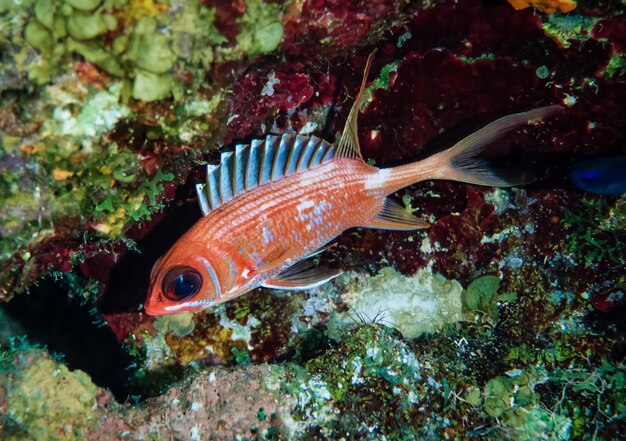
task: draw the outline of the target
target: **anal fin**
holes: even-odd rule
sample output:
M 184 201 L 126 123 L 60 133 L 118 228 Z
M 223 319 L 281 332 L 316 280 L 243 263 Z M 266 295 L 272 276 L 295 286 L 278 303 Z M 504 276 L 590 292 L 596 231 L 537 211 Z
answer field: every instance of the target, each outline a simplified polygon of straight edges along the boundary
M 341 270 L 316 267 L 311 260 L 304 260 L 297 263 L 275 277 L 264 282 L 262 285 L 267 288 L 287 290 L 301 290 L 314 288 L 331 280 L 342 274 Z
M 403 207 L 397 203 L 387 198 L 381 211 L 373 222 L 364 226 L 368 228 L 374 228 L 390 230 L 397 230 L 404 231 L 429 228 L 430 224 L 418 218 L 409 212 Z

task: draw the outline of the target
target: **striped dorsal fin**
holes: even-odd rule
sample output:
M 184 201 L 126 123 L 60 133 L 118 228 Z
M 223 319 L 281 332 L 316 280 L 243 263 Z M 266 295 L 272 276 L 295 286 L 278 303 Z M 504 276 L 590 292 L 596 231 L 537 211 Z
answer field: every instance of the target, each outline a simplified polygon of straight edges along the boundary
M 265 139 L 254 140 L 249 144 L 241 144 L 236 146 L 234 151 L 222 153 L 219 165 L 207 165 L 207 172 L 206 183 L 196 184 L 196 189 L 201 210 L 204 215 L 242 194 L 257 187 L 296 173 L 314 168 L 329 161 L 336 156 L 337 149 L 334 145 L 314 136 L 310 137 L 290 134 L 279 136 L 268 135 Z

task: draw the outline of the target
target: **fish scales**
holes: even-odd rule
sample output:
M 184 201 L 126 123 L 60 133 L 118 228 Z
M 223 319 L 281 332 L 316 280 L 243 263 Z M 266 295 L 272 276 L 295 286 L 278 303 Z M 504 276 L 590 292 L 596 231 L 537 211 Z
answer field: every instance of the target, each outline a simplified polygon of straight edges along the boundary
M 324 166 L 308 175 L 303 179 L 302 175 L 293 175 L 276 184 L 272 183 L 254 190 L 244 195 L 226 210 L 217 210 L 215 219 L 210 225 L 206 225 L 206 230 L 200 231 L 200 235 L 214 234 L 224 238 L 230 238 L 240 235 L 241 230 L 254 225 L 260 215 L 265 214 L 276 222 L 290 217 L 280 213 L 292 210 L 304 198 L 317 198 L 320 202 L 324 197 L 339 200 L 344 199 L 344 204 L 339 206 L 338 210 L 348 210 L 350 205 L 354 204 L 349 196 L 342 190 L 342 186 L 363 186 L 364 181 L 363 177 L 332 165 L 333 166 Z M 339 218 L 337 222 L 347 222 L 346 218 Z M 341 217 L 341 212 L 337 211 L 336 215 Z
M 296 174 L 279 181 L 255 188 L 234 201 L 217 209 L 211 223 L 197 224 L 197 229 L 189 231 L 190 240 L 201 241 L 206 237 L 214 236 L 227 241 L 240 248 L 242 253 L 249 253 L 259 249 L 262 258 L 278 249 L 293 247 L 298 258 L 318 248 L 347 228 L 370 223 L 380 210 L 382 201 L 363 192 L 363 188 L 368 177 L 375 173 L 375 169 L 356 163 L 357 168 L 368 170 L 369 174 L 358 172 L 345 164 L 350 159 L 323 165 L 309 174 Z M 263 228 L 270 230 L 275 239 L 272 243 L 263 243 Z M 304 201 L 311 201 L 313 205 L 307 210 L 298 210 Z M 316 207 L 325 206 L 329 207 L 314 214 Z M 312 225 L 316 215 L 319 216 L 318 225 Z M 349 197 L 357 193 L 362 197 Z
M 448 149 L 421 161 L 393 168 L 381 169 L 369 165 L 362 159 L 357 133 L 357 119 L 372 55 L 369 56 L 362 83 L 338 143 L 334 145 L 315 137 L 296 135 L 271 136 L 235 147 L 235 153 L 223 153 L 219 166 L 207 167 L 207 182 L 197 186 L 200 209 L 205 215 L 177 241 L 154 265 L 144 309 L 152 315 L 199 311 L 234 298 L 260 286 L 282 289 L 304 289 L 328 282 L 342 271 L 315 267 L 306 260 L 347 229 L 359 226 L 397 230 L 428 228 L 427 224 L 387 197 L 399 189 L 422 180 L 445 179 L 491 186 L 518 185 L 524 181 L 512 175 L 501 177 L 485 162 L 475 158 L 488 144 L 506 132 L 527 123 L 539 120 L 562 110 L 560 106 L 549 106 L 503 117 L 475 132 Z

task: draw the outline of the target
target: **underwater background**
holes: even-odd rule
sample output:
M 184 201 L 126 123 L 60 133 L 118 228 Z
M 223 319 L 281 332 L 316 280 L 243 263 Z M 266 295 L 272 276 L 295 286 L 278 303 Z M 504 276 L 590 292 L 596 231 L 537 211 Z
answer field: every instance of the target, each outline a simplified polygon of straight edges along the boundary
M 626 142 L 626 6 L 623 1 L 509 0 L 288 0 L 2 0 L 0 14 L 0 440 L 164 439 L 611 440 L 626 439 L 626 199 L 624 189 Z M 530 185 L 501 190 L 445 181 L 426 181 L 401 190 L 393 197 L 432 227 L 419 233 L 358 229 L 348 230 L 317 260 L 346 272 L 331 283 L 306 291 L 283 292 L 261 288 L 202 313 L 149 317 L 142 310 L 152 265 L 199 216 L 194 183 L 204 181 L 205 166 L 238 142 L 273 134 L 297 132 L 333 141 L 342 130 L 362 76 L 368 53 L 377 47 L 358 127 L 364 158 L 379 167 L 419 160 L 452 144 L 496 117 L 553 104 L 565 106 L 565 111 L 539 125 L 522 127 L 495 142 L 485 154 L 505 167 L 532 172 L 538 178 Z M 583 161 L 605 157 L 598 168 Z

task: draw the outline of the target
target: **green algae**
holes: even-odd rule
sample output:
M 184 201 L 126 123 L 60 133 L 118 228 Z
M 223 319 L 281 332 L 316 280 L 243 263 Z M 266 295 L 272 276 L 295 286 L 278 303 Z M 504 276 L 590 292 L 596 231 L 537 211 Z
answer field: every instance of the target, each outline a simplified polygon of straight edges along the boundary
M 464 310 L 467 316 L 471 317 L 476 314 L 489 317 L 494 323 L 498 318 L 497 294 L 500 284 L 500 280 L 499 276 L 487 275 L 478 278 L 471 282 L 467 289 L 463 292 L 462 299 Z
M 582 197 L 580 201 L 580 207 L 576 212 L 565 208 L 563 222 L 568 229 L 567 237 L 569 241 L 568 245 L 571 252 L 585 262 L 587 266 L 605 261 L 620 264 L 625 264 L 626 244 L 623 240 L 626 212 L 623 198 L 617 200 L 613 208 L 602 198 L 592 198 Z
M 623 77 L 626 73 L 626 54 L 624 54 L 614 50 L 608 63 L 602 72 L 602 75 L 609 78 L 616 78 Z
M 174 66 L 190 71 L 195 78 L 203 79 L 202 72 L 213 59 L 213 47 L 226 41 L 213 25 L 214 10 L 200 6 L 197 2 L 186 1 L 172 14 L 166 14 L 167 7 L 162 9 L 155 4 L 141 8 L 115 0 L 107 0 L 100 2 L 69 2 L 57 3 L 40 0 L 1 8 L 0 15 L 10 24 L 10 30 L 6 33 L 13 48 L 16 65 L 19 70 L 27 73 L 31 81 L 43 85 L 52 80 L 54 76 L 68 72 L 75 54 L 124 82 L 123 98 L 131 97 L 144 101 L 153 101 L 165 98 L 175 91 L 176 96 L 182 97 L 183 84 L 174 74 Z M 196 89 L 202 82 L 197 80 L 189 86 Z M 19 20 L 7 18 L 17 13 Z M 162 27 L 169 25 L 169 32 L 163 32 Z M 31 7 L 32 15 L 27 13 Z M 108 40 L 114 34 L 114 40 Z
M 271 52 L 277 48 L 281 41 L 283 36 L 282 11 L 283 6 L 277 3 L 265 3 L 260 0 L 252 0 L 246 2 L 246 11 L 237 21 L 240 27 L 240 31 L 236 38 L 237 44 L 235 51 L 239 51 L 251 57 Z
M 586 369 L 559 369 L 551 374 L 551 379 L 561 386 L 561 398 L 555 403 L 554 408 L 572 421 L 572 439 L 591 439 L 591 433 L 602 433 L 612 425 L 623 420 L 626 413 L 626 365 L 610 363 L 605 360 L 598 367 Z
M 556 40 L 564 48 L 570 47 L 572 41 L 585 41 L 592 38 L 592 29 L 600 19 L 596 17 L 589 17 L 578 15 L 569 15 L 546 14 L 540 17 L 543 19 L 542 25 L 546 35 Z
M 40 97 L 46 103 L 45 111 L 49 112 L 37 136 L 45 143 L 47 149 L 54 149 L 54 153 L 66 158 L 80 150 L 89 152 L 97 148 L 93 145 L 116 126 L 119 121 L 130 116 L 132 112 L 127 106 L 119 103 L 119 98 L 121 91 L 121 82 L 111 84 L 107 90 L 97 91 L 88 91 L 84 89 L 75 89 L 69 84 L 59 84 L 48 88 L 45 96 Z
M 391 86 L 392 78 L 401 62 L 400 60 L 393 62 L 388 64 L 382 67 L 380 73 L 364 91 L 363 96 L 362 112 L 365 108 L 372 100 L 372 96 L 375 90 L 380 89 L 386 90 Z
M 408 428 L 408 423 L 416 410 L 414 406 L 424 395 L 421 385 L 423 369 L 408 346 L 396 337 L 391 330 L 379 325 L 364 325 L 350 332 L 342 341 L 340 345 L 306 364 L 304 368 L 291 366 L 290 381 L 283 384 L 283 389 L 297 398 L 298 405 L 292 415 L 293 420 L 289 429 L 292 435 L 302 439 L 310 439 L 321 433 L 332 438 L 340 433 L 367 435 L 370 427 L 369 440 L 382 435 L 388 436 L 399 435 L 402 427 Z M 315 420 L 309 420 L 315 414 Z
M 291 395 L 298 403 L 286 425 L 290 434 L 301 439 L 334 438 L 340 434 L 367 439 L 397 439 L 438 439 L 454 437 L 479 436 L 494 440 L 570 439 L 594 433 L 593 427 L 602 428 L 623 414 L 624 366 L 605 363 L 598 369 L 590 368 L 553 370 L 532 364 L 485 379 L 482 387 L 475 377 L 485 373 L 467 368 L 472 357 L 462 349 L 470 340 L 475 349 L 494 337 L 474 335 L 457 330 L 463 337 L 439 339 L 436 345 L 427 341 L 420 341 L 417 347 L 406 343 L 393 330 L 377 324 L 365 324 L 344 335 L 338 345 L 302 366 L 290 365 L 282 376 L 282 392 Z M 586 410 L 575 410 L 579 399 L 585 403 Z M 587 396 L 567 399 L 579 393 Z M 606 412 L 606 416 L 599 418 L 599 412 Z
M 173 113 L 177 118 L 162 118 L 157 121 L 158 127 L 153 128 L 159 134 L 154 134 L 171 142 L 193 143 L 206 136 L 207 133 L 213 132 L 217 135 L 221 129 L 214 127 L 211 121 L 217 121 L 216 115 L 219 111 L 223 98 L 223 93 L 218 93 L 206 98 L 200 96 L 192 97 L 174 108 Z
M 492 60 L 496 58 L 495 54 L 491 53 L 484 53 L 474 57 L 470 57 L 462 55 L 458 55 L 457 58 L 467 64 L 472 64 L 478 61 L 483 60 Z
M 535 371 L 511 371 L 508 376 L 500 376 L 490 379 L 485 386 L 483 400 L 483 409 L 488 415 L 501 421 L 503 431 L 509 439 L 522 440 L 550 439 L 557 440 L 565 440 L 570 439 L 571 420 L 564 415 L 551 411 L 539 402 L 540 395 L 535 391 L 535 387 L 548 381 L 548 376 L 546 372 L 540 369 Z
M 160 316 L 155 319 L 154 326 L 157 331 L 164 334 L 170 332 L 179 337 L 183 337 L 192 333 L 195 326 L 192 313 L 182 313 L 180 314 L 168 315 Z
M 282 5 L 253 1 L 247 3 L 245 13 L 238 19 L 239 31 L 234 48 L 221 48 L 228 40 L 215 28 L 215 10 L 189 0 L 181 2 L 171 9 L 168 3 L 148 3 L 143 7 L 116 0 L 105 0 L 101 2 L 66 2 L 58 3 L 39 0 L 3 7 L 0 11 L 1 20 L 7 22 L 11 28 L 6 34 L 13 48 L 15 63 L 19 70 L 28 74 L 30 80 L 43 86 L 57 75 L 68 72 L 76 54 L 124 82 L 123 97 L 150 102 L 173 96 L 179 100 L 190 90 L 195 90 L 204 84 L 205 69 L 215 60 L 217 51 L 223 59 L 239 58 L 242 54 L 251 57 L 271 52 L 277 48 L 283 38 Z M 191 81 L 183 81 L 176 71 L 188 73 Z M 8 19 L 17 12 L 19 19 Z

